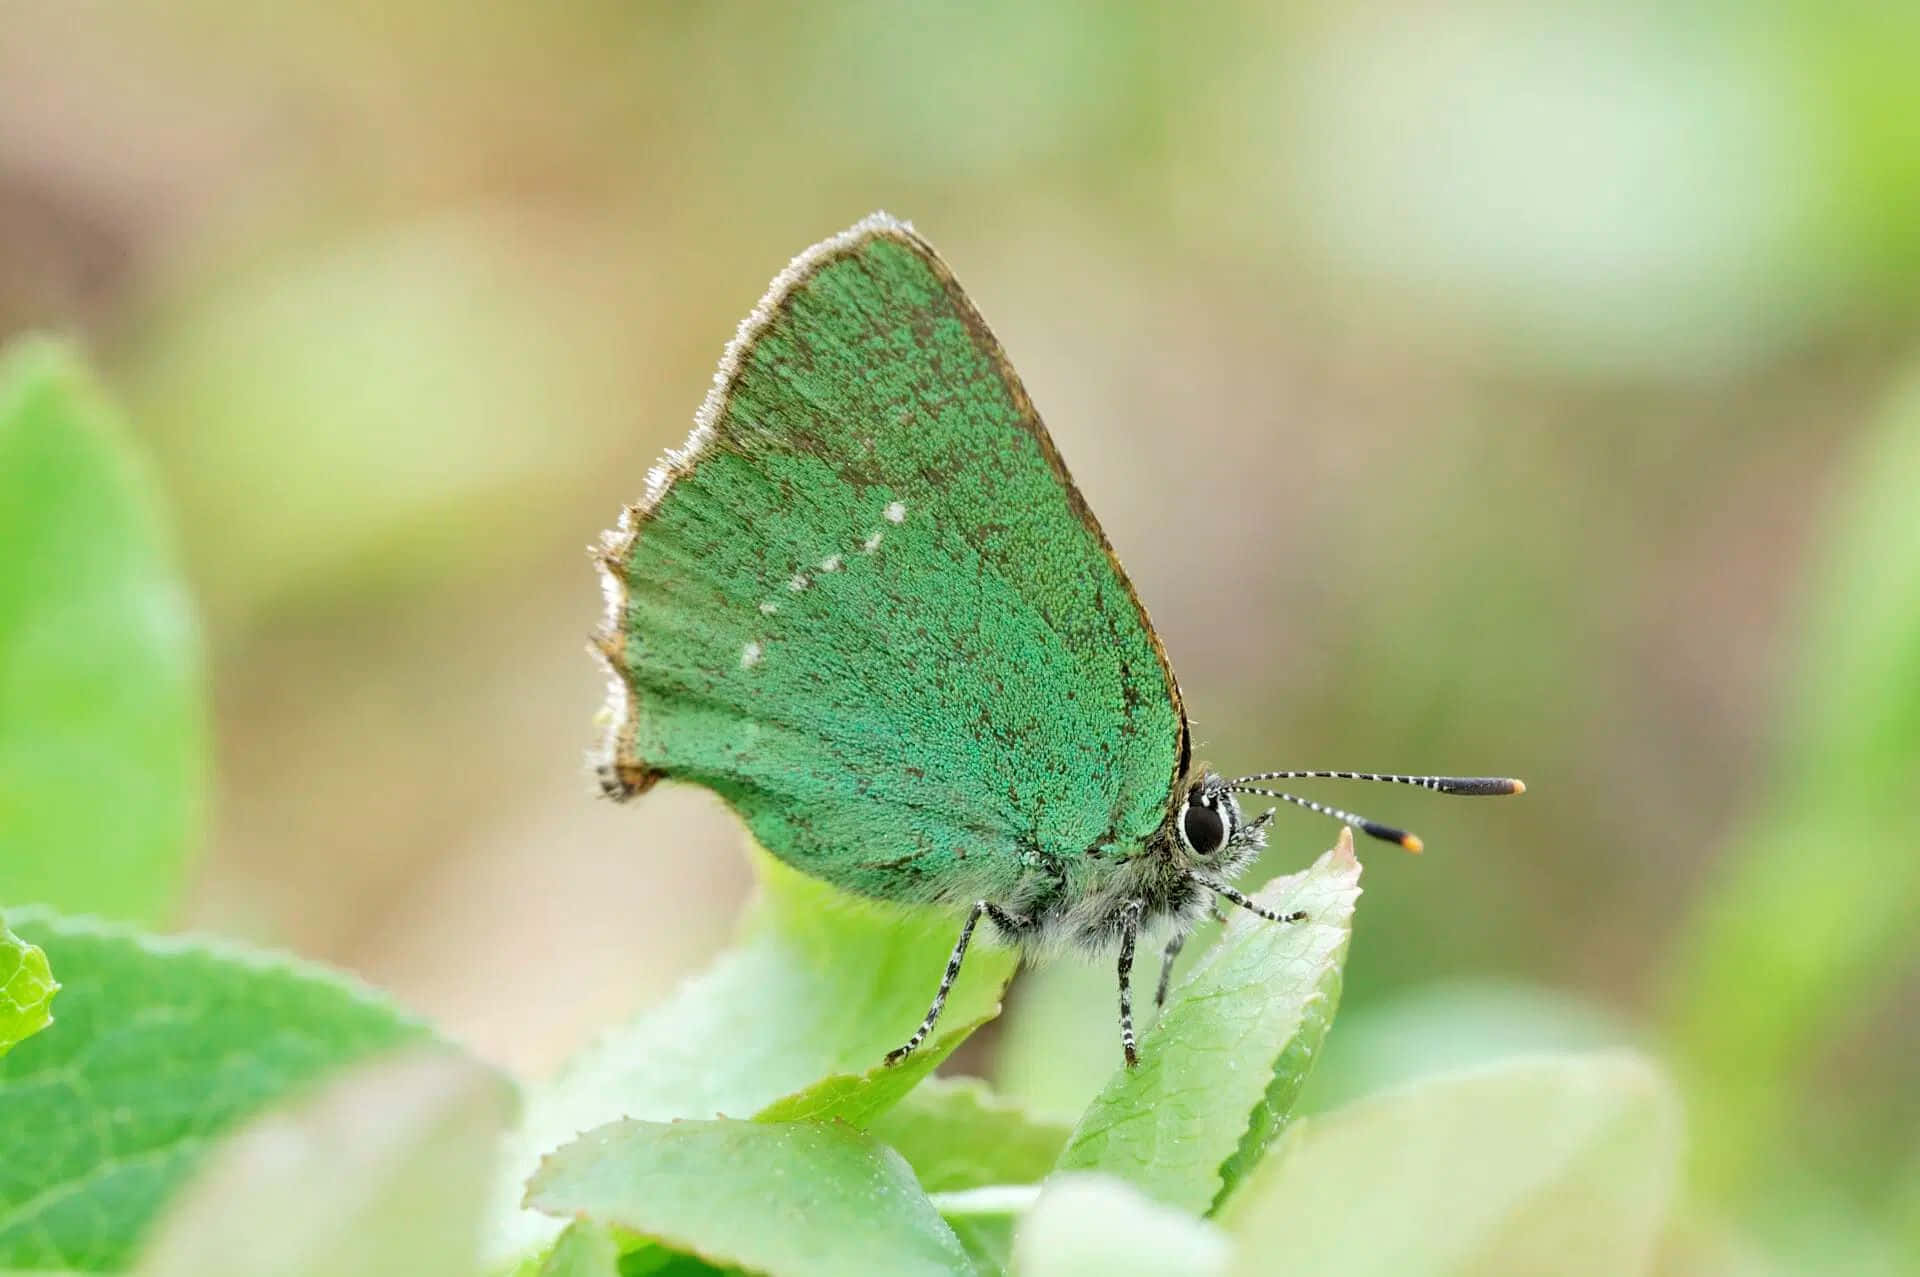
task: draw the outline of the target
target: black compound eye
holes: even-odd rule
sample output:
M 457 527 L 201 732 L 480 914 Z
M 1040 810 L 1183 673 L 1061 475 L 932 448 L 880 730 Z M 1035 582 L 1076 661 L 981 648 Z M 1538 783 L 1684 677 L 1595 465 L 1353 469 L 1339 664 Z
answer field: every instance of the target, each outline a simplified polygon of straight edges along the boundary
M 1215 806 L 1195 801 L 1188 804 L 1182 812 L 1180 825 L 1182 836 L 1190 850 L 1200 856 L 1211 856 L 1220 850 L 1227 838 L 1226 822 Z

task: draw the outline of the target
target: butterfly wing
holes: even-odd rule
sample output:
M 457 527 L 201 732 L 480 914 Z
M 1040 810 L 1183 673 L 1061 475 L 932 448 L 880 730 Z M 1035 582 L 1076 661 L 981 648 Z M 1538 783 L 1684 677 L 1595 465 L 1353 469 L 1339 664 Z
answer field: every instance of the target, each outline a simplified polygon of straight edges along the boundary
M 728 349 L 690 441 L 651 475 L 648 494 L 607 537 L 601 553 L 610 616 L 599 645 L 612 673 L 612 723 L 601 772 L 609 792 L 623 798 L 664 777 L 708 786 L 736 809 L 765 848 L 802 870 L 855 892 L 891 899 L 956 900 L 986 895 L 1010 904 L 1073 861 L 1134 848 L 1160 825 L 1186 752 L 1186 724 L 1171 671 L 1147 617 L 997 342 L 934 252 L 907 227 L 880 214 L 802 254 L 780 275 Z

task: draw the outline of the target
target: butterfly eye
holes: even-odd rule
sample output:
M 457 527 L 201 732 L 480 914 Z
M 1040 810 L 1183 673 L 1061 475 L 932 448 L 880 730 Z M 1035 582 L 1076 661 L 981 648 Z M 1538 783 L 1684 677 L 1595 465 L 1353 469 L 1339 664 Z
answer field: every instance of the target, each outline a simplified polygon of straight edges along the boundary
M 1200 857 L 1209 857 L 1217 853 L 1227 841 L 1228 829 L 1226 821 L 1214 803 L 1195 794 L 1183 809 L 1178 825 L 1179 833 L 1188 850 Z

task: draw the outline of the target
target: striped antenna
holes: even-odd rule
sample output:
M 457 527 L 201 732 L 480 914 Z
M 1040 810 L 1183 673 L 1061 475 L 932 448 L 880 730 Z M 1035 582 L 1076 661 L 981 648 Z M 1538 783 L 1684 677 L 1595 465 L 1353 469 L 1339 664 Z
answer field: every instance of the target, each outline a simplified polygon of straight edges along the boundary
M 1232 792 L 1255 794 L 1277 799 L 1334 818 L 1371 837 L 1400 846 L 1417 855 L 1423 848 L 1423 842 L 1413 834 L 1369 820 L 1354 813 L 1252 783 L 1283 779 L 1329 779 L 1383 782 L 1415 786 L 1441 793 L 1464 795 L 1514 795 L 1524 793 L 1526 787 L 1522 781 L 1510 778 L 1422 776 L 1327 770 L 1283 770 L 1248 775 L 1225 782 L 1225 788 Z
M 1524 782 L 1514 778 L 1422 776 L 1334 770 L 1284 770 L 1260 773 L 1236 778 L 1226 782 L 1230 788 L 1258 782 L 1293 779 L 1328 779 L 1379 782 L 1416 786 L 1440 793 L 1473 796 L 1498 796 L 1523 794 L 1526 789 Z
M 1417 854 L 1423 850 L 1423 843 L 1417 836 L 1370 820 L 1353 813 L 1294 795 L 1260 787 L 1230 782 L 1225 787 L 1232 792 L 1256 794 L 1281 800 L 1340 821 L 1370 837 L 1398 845 L 1410 852 Z

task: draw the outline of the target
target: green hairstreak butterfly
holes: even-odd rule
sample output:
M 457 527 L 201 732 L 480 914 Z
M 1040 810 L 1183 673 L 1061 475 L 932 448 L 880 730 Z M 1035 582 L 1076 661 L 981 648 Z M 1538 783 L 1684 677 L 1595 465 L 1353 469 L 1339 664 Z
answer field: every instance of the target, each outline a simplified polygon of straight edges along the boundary
M 1135 1061 L 1129 974 L 1142 931 L 1170 933 L 1162 976 L 1192 925 L 1221 899 L 1285 924 L 1231 884 L 1264 844 L 1271 810 L 1249 819 L 1236 796 L 1259 793 L 1336 817 L 1364 833 L 1419 850 L 1411 835 L 1263 785 L 1283 778 L 1379 779 L 1457 794 L 1518 794 L 1520 781 L 1294 770 L 1225 778 L 1196 761 L 1175 675 L 1146 613 L 1003 351 L 944 263 L 909 226 L 880 213 L 805 251 L 780 273 L 727 348 L 689 440 L 651 472 L 645 493 L 597 548 L 608 612 L 595 646 L 611 673 L 610 727 L 598 768 L 606 793 L 624 800 L 667 778 L 706 786 L 724 799 L 772 854 L 806 873 L 863 896 L 966 908 L 966 918 L 925 1020 L 888 1060 L 904 1058 L 931 1032 L 980 918 L 1025 952 L 1070 946 L 1118 954 L 1123 1054 Z

